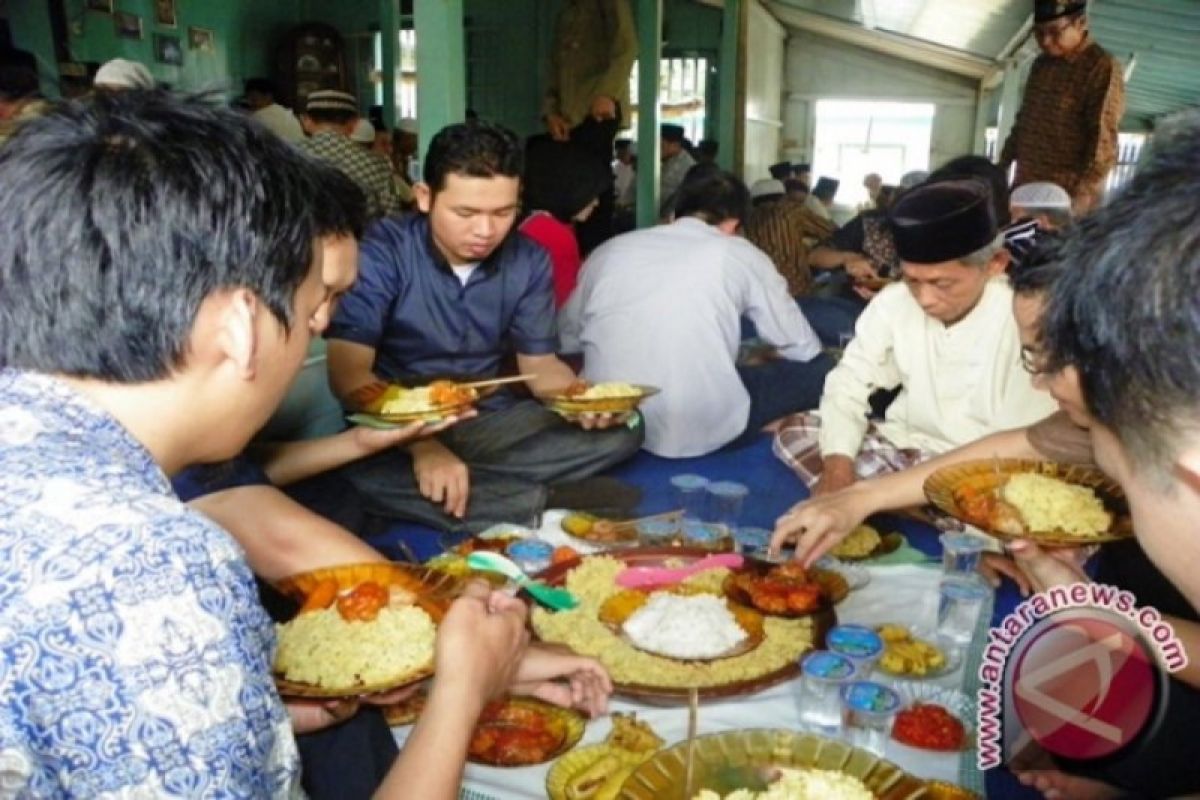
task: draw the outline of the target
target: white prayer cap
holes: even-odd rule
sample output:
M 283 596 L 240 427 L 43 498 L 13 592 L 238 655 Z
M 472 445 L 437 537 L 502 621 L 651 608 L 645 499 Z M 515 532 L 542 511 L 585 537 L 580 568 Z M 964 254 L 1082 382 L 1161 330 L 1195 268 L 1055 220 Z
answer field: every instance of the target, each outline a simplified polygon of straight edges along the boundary
M 146 66 L 141 63 L 121 58 L 116 58 L 107 62 L 100 67 L 95 76 L 93 82 L 94 86 L 105 88 L 126 89 L 153 89 L 155 85 L 155 80 Z
M 761 197 L 786 194 L 786 189 L 782 181 L 768 178 L 758 180 L 750 187 L 750 194 L 752 199 L 757 199 Z
M 360 117 L 350 137 L 352 141 L 362 144 L 373 144 L 375 140 L 375 130 L 373 125 L 366 119 Z
M 1070 209 L 1072 205 L 1070 196 L 1062 187 L 1051 182 L 1032 182 L 1020 186 L 1013 190 L 1010 196 L 1010 205 L 1021 208 L 1056 209 Z
M 396 124 L 396 128 L 401 131 L 406 133 L 415 134 L 419 134 L 417 118 L 405 117 L 398 120 Z

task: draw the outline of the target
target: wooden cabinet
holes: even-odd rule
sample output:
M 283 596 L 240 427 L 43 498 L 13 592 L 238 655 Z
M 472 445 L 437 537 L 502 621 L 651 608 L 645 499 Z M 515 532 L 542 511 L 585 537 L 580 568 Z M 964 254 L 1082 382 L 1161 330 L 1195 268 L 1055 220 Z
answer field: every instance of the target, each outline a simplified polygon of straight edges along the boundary
M 349 91 L 350 80 L 347 72 L 344 42 L 338 31 L 330 26 L 318 23 L 306 23 L 293 27 L 280 47 L 277 58 L 280 91 L 283 96 L 277 100 L 298 112 L 302 112 L 309 93 L 322 89 L 333 89 Z

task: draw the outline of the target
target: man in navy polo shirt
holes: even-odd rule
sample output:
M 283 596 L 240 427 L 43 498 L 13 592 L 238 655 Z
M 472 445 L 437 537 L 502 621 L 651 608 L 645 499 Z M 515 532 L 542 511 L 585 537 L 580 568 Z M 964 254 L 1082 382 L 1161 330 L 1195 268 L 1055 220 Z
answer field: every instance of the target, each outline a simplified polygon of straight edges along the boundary
M 504 356 L 512 349 L 521 373 L 535 376 L 526 383 L 535 398 L 560 394 L 578 378 L 555 354 L 558 345 L 549 257 L 540 246 L 513 231 L 519 208 L 522 147 L 513 133 L 482 121 L 450 125 L 432 139 L 424 166 L 424 181 L 413 188 L 421 215 L 383 220 L 370 230 L 361 245 L 359 281 L 343 299 L 327 332 L 330 385 L 346 406 L 359 409 L 377 397 L 389 381 L 418 386 L 437 378 L 478 379 L 496 375 Z M 500 392 L 482 402 L 479 416 L 421 442 L 382 453 L 347 467 L 346 473 L 364 495 L 365 510 L 378 516 L 408 518 L 448 530 L 478 529 L 499 521 L 532 524 L 546 503 L 547 485 L 586 478 L 634 454 L 642 442 L 643 430 L 613 419 L 578 426 L 568 423 L 538 403 Z

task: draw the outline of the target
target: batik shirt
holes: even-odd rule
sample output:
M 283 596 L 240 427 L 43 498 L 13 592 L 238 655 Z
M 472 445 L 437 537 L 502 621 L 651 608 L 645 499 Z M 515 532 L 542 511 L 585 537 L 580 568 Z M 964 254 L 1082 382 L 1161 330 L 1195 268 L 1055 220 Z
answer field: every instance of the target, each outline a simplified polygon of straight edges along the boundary
M 274 648 L 273 627 L 259 603 L 243 552 L 228 534 L 180 502 L 150 454 L 114 419 L 57 380 L 0 369 L 0 795 L 52 797 L 279 797 L 299 794 L 299 760 L 289 721 L 269 675 Z

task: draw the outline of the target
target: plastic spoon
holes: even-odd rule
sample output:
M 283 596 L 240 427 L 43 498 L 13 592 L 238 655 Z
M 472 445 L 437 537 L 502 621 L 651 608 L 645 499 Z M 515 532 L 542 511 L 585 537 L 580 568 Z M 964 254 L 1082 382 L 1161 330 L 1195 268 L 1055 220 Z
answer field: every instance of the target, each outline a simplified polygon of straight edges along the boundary
M 469 568 L 482 571 L 494 572 L 505 576 L 527 591 L 537 601 L 554 610 L 569 610 L 579 606 L 579 600 L 567 590 L 556 588 L 540 582 L 531 580 L 516 564 L 503 555 L 486 551 L 474 551 L 467 556 L 467 564 Z
M 680 582 L 694 574 L 709 569 L 725 567 L 738 570 L 744 563 L 744 557 L 737 554 L 720 554 L 707 557 L 681 568 L 645 567 L 632 567 L 625 570 L 617 576 L 616 583 L 625 588 L 646 588 L 670 585 Z

